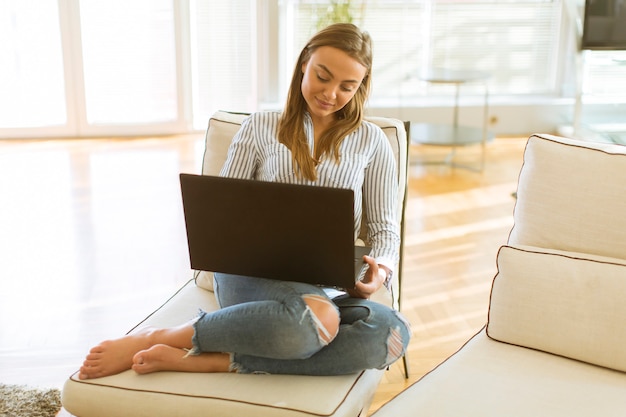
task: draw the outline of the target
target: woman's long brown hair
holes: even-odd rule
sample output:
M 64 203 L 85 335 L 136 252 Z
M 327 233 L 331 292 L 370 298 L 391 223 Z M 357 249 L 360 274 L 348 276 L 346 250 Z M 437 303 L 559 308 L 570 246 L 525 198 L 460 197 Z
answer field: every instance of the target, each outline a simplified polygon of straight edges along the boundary
M 316 166 L 322 155 L 330 154 L 338 161 L 340 157 L 339 148 L 341 141 L 348 135 L 356 130 L 363 120 L 365 103 L 370 90 L 371 81 L 372 55 L 371 40 L 368 32 L 363 32 L 354 25 L 346 23 L 337 23 L 329 26 L 319 32 L 311 38 L 300 54 L 295 66 L 285 106 L 278 127 L 278 140 L 291 150 L 296 175 L 313 181 L 317 179 Z M 316 49 L 323 46 L 329 46 L 342 50 L 366 68 L 366 74 L 355 95 L 342 109 L 337 112 L 337 120 L 335 124 L 323 133 L 315 147 L 315 156 L 311 155 L 304 130 L 304 119 L 307 108 L 307 104 L 301 92 L 301 85 L 303 78 L 302 66 L 307 62 Z

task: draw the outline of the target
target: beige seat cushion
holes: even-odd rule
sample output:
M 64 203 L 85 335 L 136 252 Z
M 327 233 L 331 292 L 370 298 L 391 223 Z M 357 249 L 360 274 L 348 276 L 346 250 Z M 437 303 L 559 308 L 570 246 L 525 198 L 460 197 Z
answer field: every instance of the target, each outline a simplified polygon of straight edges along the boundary
M 162 372 L 146 375 L 138 375 L 131 371 L 108 377 L 84 381 L 78 380 L 75 374 L 66 382 L 62 395 L 64 407 L 74 415 L 84 417 L 173 416 L 196 417 L 202 415 L 210 415 L 214 417 L 251 416 L 282 417 L 289 416 L 358 416 L 362 409 L 367 409 L 384 371 L 369 370 L 355 375 L 321 377 L 278 375 L 202 374 L 171 372 Z M 217 309 L 217 305 L 213 293 L 198 287 L 191 281 L 172 298 L 137 327 L 152 326 L 162 327 L 177 325 L 196 316 L 199 308 L 209 311 Z

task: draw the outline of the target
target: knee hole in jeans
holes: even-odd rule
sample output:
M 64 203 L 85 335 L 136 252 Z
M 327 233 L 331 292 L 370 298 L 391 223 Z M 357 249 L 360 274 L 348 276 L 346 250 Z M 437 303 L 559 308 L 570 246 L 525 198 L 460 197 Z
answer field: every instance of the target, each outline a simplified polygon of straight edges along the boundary
M 338 310 L 332 302 L 325 298 L 319 295 L 303 295 L 302 297 L 307 306 L 313 320 L 317 326 L 320 341 L 326 345 L 334 339 L 339 330 L 340 319 Z
M 411 334 L 411 327 L 409 322 L 398 312 L 394 310 L 395 314 L 402 324 L 399 326 L 390 328 L 389 334 L 387 340 L 387 355 L 386 366 L 391 364 L 403 356 L 408 345 Z M 404 340 L 403 333 L 400 326 L 406 327 L 408 340 Z
M 401 332 L 399 328 L 391 328 L 389 334 L 387 341 L 387 357 L 386 364 L 388 365 L 394 362 L 400 358 L 404 353 L 404 345 L 402 336 Z

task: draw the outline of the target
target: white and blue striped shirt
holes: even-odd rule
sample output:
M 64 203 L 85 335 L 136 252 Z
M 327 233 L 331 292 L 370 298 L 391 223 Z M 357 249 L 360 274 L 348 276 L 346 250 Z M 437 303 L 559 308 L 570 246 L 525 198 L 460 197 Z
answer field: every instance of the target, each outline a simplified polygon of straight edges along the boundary
M 219 175 L 227 177 L 352 189 L 354 192 L 355 206 L 354 232 L 356 241 L 360 231 L 364 205 L 366 209 L 368 243 L 372 246 L 372 255 L 377 262 L 393 270 L 398 260 L 400 238 L 397 217 L 397 187 L 395 158 L 386 136 L 377 125 L 364 121 L 358 129 L 343 140 L 339 148 L 341 157 L 338 164 L 332 155 L 324 155 L 317 167 L 318 180 L 312 181 L 296 176 L 290 150 L 277 140 L 277 128 L 280 116 L 279 112 L 258 112 L 245 119 L 230 146 L 226 162 Z M 305 120 L 305 132 L 311 150 L 314 145 L 313 123 L 308 114 Z

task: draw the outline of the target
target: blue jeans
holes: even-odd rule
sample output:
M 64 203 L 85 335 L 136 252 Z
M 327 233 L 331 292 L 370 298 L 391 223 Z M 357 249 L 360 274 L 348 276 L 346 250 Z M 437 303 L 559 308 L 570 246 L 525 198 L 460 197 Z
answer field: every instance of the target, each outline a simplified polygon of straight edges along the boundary
M 194 325 L 193 352 L 225 352 L 231 354 L 231 370 L 243 373 L 295 374 L 308 375 L 336 375 L 356 373 L 371 368 L 383 369 L 401 357 L 404 353 L 410 339 L 410 329 L 408 324 L 398 312 L 376 302 L 348 297 L 339 297 L 332 300 L 340 315 L 341 322 L 336 337 L 329 344 L 320 336 L 318 323 L 302 297 L 315 296 L 330 300 L 321 288 L 307 284 L 215 273 L 215 293 L 222 309 L 210 313 L 202 312 Z

